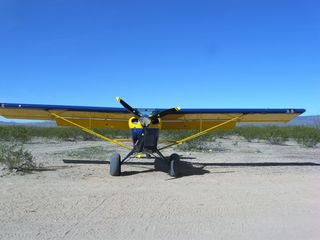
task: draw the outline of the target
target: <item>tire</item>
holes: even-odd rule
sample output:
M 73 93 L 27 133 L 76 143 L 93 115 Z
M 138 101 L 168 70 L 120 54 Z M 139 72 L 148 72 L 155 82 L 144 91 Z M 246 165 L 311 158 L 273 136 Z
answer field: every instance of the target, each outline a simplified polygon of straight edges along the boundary
M 177 154 L 172 154 L 169 159 L 170 163 L 169 161 L 170 166 L 169 171 L 169 175 L 173 177 L 179 177 L 180 175 L 179 169 L 180 165 L 180 156 Z
M 109 172 L 111 176 L 120 176 L 121 174 L 121 158 L 119 153 L 113 153 L 110 160 L 110 165 Z

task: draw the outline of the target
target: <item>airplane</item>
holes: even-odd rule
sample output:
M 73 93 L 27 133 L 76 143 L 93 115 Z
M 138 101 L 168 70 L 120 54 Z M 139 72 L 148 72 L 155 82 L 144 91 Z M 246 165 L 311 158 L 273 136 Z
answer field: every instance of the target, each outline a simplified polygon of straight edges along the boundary
M 129 158 L 136 157 L 140 158 L 144 154 L 162 159 L 169 168 L 169 175 L 177 178 L 180 174 L 179 170 L 180 156 L 174 153 L 167 157 L 162 154 L 161 150 L 189 141 L 213 131 L 223 129 L 232 129 L 236 127 L 237 123 L 285 123 L 305 112 L 305 109 L 211 109 L 182 109 L 178 107 L 166 109 L 157 108 L 153 109 L 145 108 L 134 108 L 119 97 L 115 98 L 124 108 L 106 107 L 99 107 L 56 105 L 30 104 L 8 103 L 0 103 L 0 115 L 6 118 L 13 119 L 46 120 L 54 120 L 58 126 L 70 126 L 79 128 L 84 131 L 97 137 L 130 151 L 122 160 L 120 154 L 116 152 L 111 155 L 109 171 L 111 176 L 121 176 L 121 167 Z M 162 147 L 158 147 L 159 137 L 160 130 L 198 130 L 198 132 L 182 139 L 173 141 Z M 119 140 L 110 138 L 94 131 L 93 128 L 122 129 L 130 130 L 133 147 L 130 147 Z

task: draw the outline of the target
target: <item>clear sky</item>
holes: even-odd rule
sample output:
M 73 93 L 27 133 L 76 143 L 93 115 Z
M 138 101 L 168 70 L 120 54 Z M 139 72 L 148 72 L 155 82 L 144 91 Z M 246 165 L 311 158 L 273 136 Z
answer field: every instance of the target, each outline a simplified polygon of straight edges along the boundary
M 187 108 L 307 108 L 305 115 L 320 114 L 320 1 L 301 0 L 237 1 L 188 1 L 118 0 L 110 1 L 52 0 L 48 1 L 0 0 L 0 102 L 13 102 L 120 107 L 114 97 L 120 96 L 135 107 L 166 107 L 179 106 Z

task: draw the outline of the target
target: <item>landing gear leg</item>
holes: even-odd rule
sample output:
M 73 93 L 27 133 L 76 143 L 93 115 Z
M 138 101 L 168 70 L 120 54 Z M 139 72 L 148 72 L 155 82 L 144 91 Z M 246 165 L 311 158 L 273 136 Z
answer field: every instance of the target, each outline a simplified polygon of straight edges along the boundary
M 163 160 L 167 165 L 168 166 L 169 164 L 169 171 L 168 171 L 170 176 L 175 177 L 179 177 L 180 175 L 179 166 L 180 168 L 180 156 L 177 154 L 172 154 L 168 159 L 165 157 L 163 155 L 158 149 L 156 149 L 156 153 L 160 156 L 163 164 Z M 160 169 L 159 165 L 160 166 L 161 166 L 159 163 L 155 162 L 155 167 L 157 167 Z M 160 168 L 163 169 L 163 167 Z M 155 161 L 157 161 L 156 159 Z

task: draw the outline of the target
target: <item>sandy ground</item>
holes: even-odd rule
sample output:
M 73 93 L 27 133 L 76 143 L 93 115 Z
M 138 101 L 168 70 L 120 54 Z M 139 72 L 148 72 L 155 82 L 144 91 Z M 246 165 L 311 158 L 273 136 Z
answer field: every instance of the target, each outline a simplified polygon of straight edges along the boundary
M 313 164 L 320 164 L 320 147 L 309 149 L 301 147 L 292 141 L 280 146 L 271 145 L 261 142 L 248 143 L 238 139 L 232 138 L 213 143 L 213 151 L 208 153 L 184 152 L 173 149 L 164 152 L 168 155 L 174 150 L 183 156 L 182 177 L 175 179 L 160 171 L 155 171 L 152 160 L 143 158 L 133 160 L 122 168 L 123 177 L 110 177 L 108 173 L 108 165 L 82 165 L 63 164 L 61 159 L 108 159 L 114 147 L 103 142 L 46 142 L 40 139 L 26 146 L 34 155 L 38 163 L 45 165 L 45 171 L 36 171 L 29 174 L 12 174 L 0 177 L 0 239 L 320 239 L 320 167 Z

